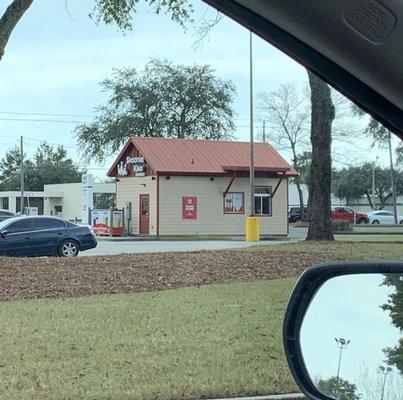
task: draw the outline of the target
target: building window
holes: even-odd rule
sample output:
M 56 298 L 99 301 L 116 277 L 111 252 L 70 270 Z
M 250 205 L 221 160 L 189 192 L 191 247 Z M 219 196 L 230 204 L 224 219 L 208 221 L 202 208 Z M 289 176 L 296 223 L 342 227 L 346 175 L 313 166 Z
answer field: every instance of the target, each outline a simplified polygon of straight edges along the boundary
M 255 195 L 254 193 L 255 201 L 255 215 L 267 216 L 271 216 L 272 214 L 272 203 L 271 194 L 272 188 L 270 187 L 255 187 Z
M 224 213 L 227 214 L 244 214 L 244 193 L 242 192 L 229 192 L 225 195 L 224 200 Z

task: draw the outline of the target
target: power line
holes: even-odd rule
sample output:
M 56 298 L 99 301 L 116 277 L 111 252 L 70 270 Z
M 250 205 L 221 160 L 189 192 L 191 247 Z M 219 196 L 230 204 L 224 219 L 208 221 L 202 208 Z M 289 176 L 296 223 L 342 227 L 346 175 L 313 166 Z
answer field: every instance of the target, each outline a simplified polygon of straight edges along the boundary
M 73 114 L 53 113 L 44 113 L 24 112 L 14 112 L 0 111 L 0 114 L 7 115 L 27 115 L 36 116 L 34 115 L 41 116 L 45 116 L 62 117 L 91 118 L 95 117 L 93 115 L 77 114 Z
M 67 120 L 49 119 L 36 119 L 24 118 L 0 117 L 0 120 L 3 121 L 23 122 L 41 122 L 60 123 L 70 123 L 76 124 L 87 123 L 88 121 Z

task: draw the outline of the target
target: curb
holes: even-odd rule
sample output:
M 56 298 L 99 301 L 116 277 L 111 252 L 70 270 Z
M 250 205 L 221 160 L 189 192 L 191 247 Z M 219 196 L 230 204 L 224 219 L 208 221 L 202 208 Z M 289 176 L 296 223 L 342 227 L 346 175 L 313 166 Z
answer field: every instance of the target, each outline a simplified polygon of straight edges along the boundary
M 210 399 L 213 400 L 301 400 L 308 399 L 301 393 L 295 393 L 293 394 L 272 395 L 262 396 L 242 397 L 234 398 L 230 398 Z

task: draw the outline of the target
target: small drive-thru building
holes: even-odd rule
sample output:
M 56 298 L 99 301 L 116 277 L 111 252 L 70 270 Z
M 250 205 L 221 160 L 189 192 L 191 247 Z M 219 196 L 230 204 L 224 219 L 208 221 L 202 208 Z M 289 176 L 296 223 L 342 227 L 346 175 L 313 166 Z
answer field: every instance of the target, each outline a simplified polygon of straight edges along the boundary
M 108 177 L 116 177 L 116 206 L 131 211 L 128 223 L 129 232 L 134 235 L 243 235 L 245 231 L 245 220 L 250 211 L 249 143 L 245 142 L 177 139 L 141 138 L 135 137 L 128 141 L 108 172 Z M 261 235 L 288 235 L 288 179 L 297 174 L 271 145 L 264 143 L 255 143 L 255 194 L 254 199 L 255 215 L 260 217 Z

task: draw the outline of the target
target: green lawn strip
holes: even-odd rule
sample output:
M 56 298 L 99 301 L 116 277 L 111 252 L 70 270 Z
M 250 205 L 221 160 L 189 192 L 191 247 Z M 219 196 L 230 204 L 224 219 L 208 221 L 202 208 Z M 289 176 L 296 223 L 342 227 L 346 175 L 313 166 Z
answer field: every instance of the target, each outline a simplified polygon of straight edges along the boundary
M 403 235 L 401 234 L 345 234 L 340 235 L 336 235 L 335 238 L 339 241 L 347 241 L 370 242 L 375 242 L 382 243 L 380 242 L 399 243 L 403 243 Z
M 288 298 L 296 279 L 289 278 L 277 280 L 188 287 L 169 291 L 85 297 L 73 299 L 48 299 L 1 302 L 0 338 L 1 342 L 0 373 L 0 399 L 120 399 L 166 399 L 216 397 L 274 394 L 298 391 L 290 375 L 283 353 L 281 335 L 283 316 Z
M 263 246 L 258 246 L 238 251 L 252 251 L 263 252 L 268 250 L 274 252 L 291 252 L 296 255 L 299 253 L 306 253 L 327 254 L 325 255 L 340 257 L 340 259 L 398 259 L 396 260 L 403 259 L 403 245 L 400 243 L 389 243 L 385 242 L 379 243 L 363 243 L 351 241 L 349 242 L 342 241 L 326 242 L 311 242 L 302 242 Z

